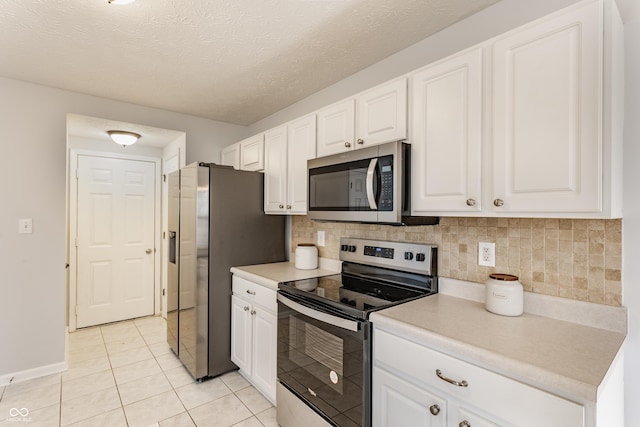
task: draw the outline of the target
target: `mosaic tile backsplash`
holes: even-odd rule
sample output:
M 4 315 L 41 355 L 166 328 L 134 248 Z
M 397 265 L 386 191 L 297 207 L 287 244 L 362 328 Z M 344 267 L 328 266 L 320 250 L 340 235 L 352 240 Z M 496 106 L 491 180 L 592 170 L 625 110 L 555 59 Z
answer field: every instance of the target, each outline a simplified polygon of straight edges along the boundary
M 526 291 L 621 307 L 622 220 L 542 219 L 510 218 L 462 218 L 442 217 L 438 226 L 395 227 L 391 226 L 343 223 L 320 223 L 309 220 L 306 216 L 292 216 L 292 249 L 300 243 L 316 243 L 317 230 L 325 230 L 325 247 L 318 247 L 320 257 L 339 259 L 339 240 L 341 236 L 400 241 L 414 241 L 438 244 L 438 270 L 439 276 L 484 283 L 490 274 L 495 272 L 517 275 Z M 496 267 L 478 266 L 478 242 L 492 242 L 496 244 Z

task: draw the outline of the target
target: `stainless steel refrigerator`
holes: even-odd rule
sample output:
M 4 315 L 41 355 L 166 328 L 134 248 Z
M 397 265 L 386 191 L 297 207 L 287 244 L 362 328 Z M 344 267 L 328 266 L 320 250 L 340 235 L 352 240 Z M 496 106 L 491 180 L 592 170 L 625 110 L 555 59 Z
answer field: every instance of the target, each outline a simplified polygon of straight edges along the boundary
M 285 247 L 285 217 L 275 215 L 265 215 L 263 209 L 263 174 L 258 172 L 239 171 L 227 166 L 202 163 L 194 163 L 168 175 L 169 267 L 168 271 L 167 342 L 195 379 L 217 376 L 237 368 L 231 361 L 231 267 L 282 261 L 286 260 Z

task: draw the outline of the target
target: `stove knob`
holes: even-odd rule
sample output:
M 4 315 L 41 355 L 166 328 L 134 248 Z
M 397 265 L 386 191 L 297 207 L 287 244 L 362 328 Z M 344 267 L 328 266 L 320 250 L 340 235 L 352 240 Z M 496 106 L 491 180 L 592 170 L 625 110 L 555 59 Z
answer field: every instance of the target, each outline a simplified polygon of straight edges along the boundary
M 413 253 L 411 252 L 405 252 L 404 255 L 404 259 L 407 260 L 412 260 L 413 258 Z
M 348 245 L 344 244 L 343 243 L 340 247 L 340 250 L 343 251 L 347 251 L 348 249 Z
M 357 246 L 351 245 L 348 247 L 348 251 L 351 252 L 356 252 L 356 247 Z
M 424 253 L 419 253 L 417 254 L 416 255 L 416 261 L 420 262 L 424 262 L 426 258 Z

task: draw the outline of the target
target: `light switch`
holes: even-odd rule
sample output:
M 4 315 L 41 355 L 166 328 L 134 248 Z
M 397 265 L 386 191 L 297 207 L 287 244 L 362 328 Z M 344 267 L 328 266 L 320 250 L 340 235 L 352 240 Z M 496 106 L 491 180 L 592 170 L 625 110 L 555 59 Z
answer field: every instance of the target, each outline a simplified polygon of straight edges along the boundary
M 28 219 L 19 219 L 19 234 L 32 234 L 33 232 L 33 223 L 31 218 L 26 218 Z

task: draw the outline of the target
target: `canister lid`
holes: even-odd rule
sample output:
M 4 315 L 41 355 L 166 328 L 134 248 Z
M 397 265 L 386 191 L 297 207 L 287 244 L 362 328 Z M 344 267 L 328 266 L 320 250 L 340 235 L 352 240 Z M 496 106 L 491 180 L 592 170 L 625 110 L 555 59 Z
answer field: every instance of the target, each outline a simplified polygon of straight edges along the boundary
M 508 274 L 498 273 L 493 273 L 495 274 L 491 274 L 488 276 L 492 279 L 504 281 L 516 281 L 518 280 L 518 276 Z

